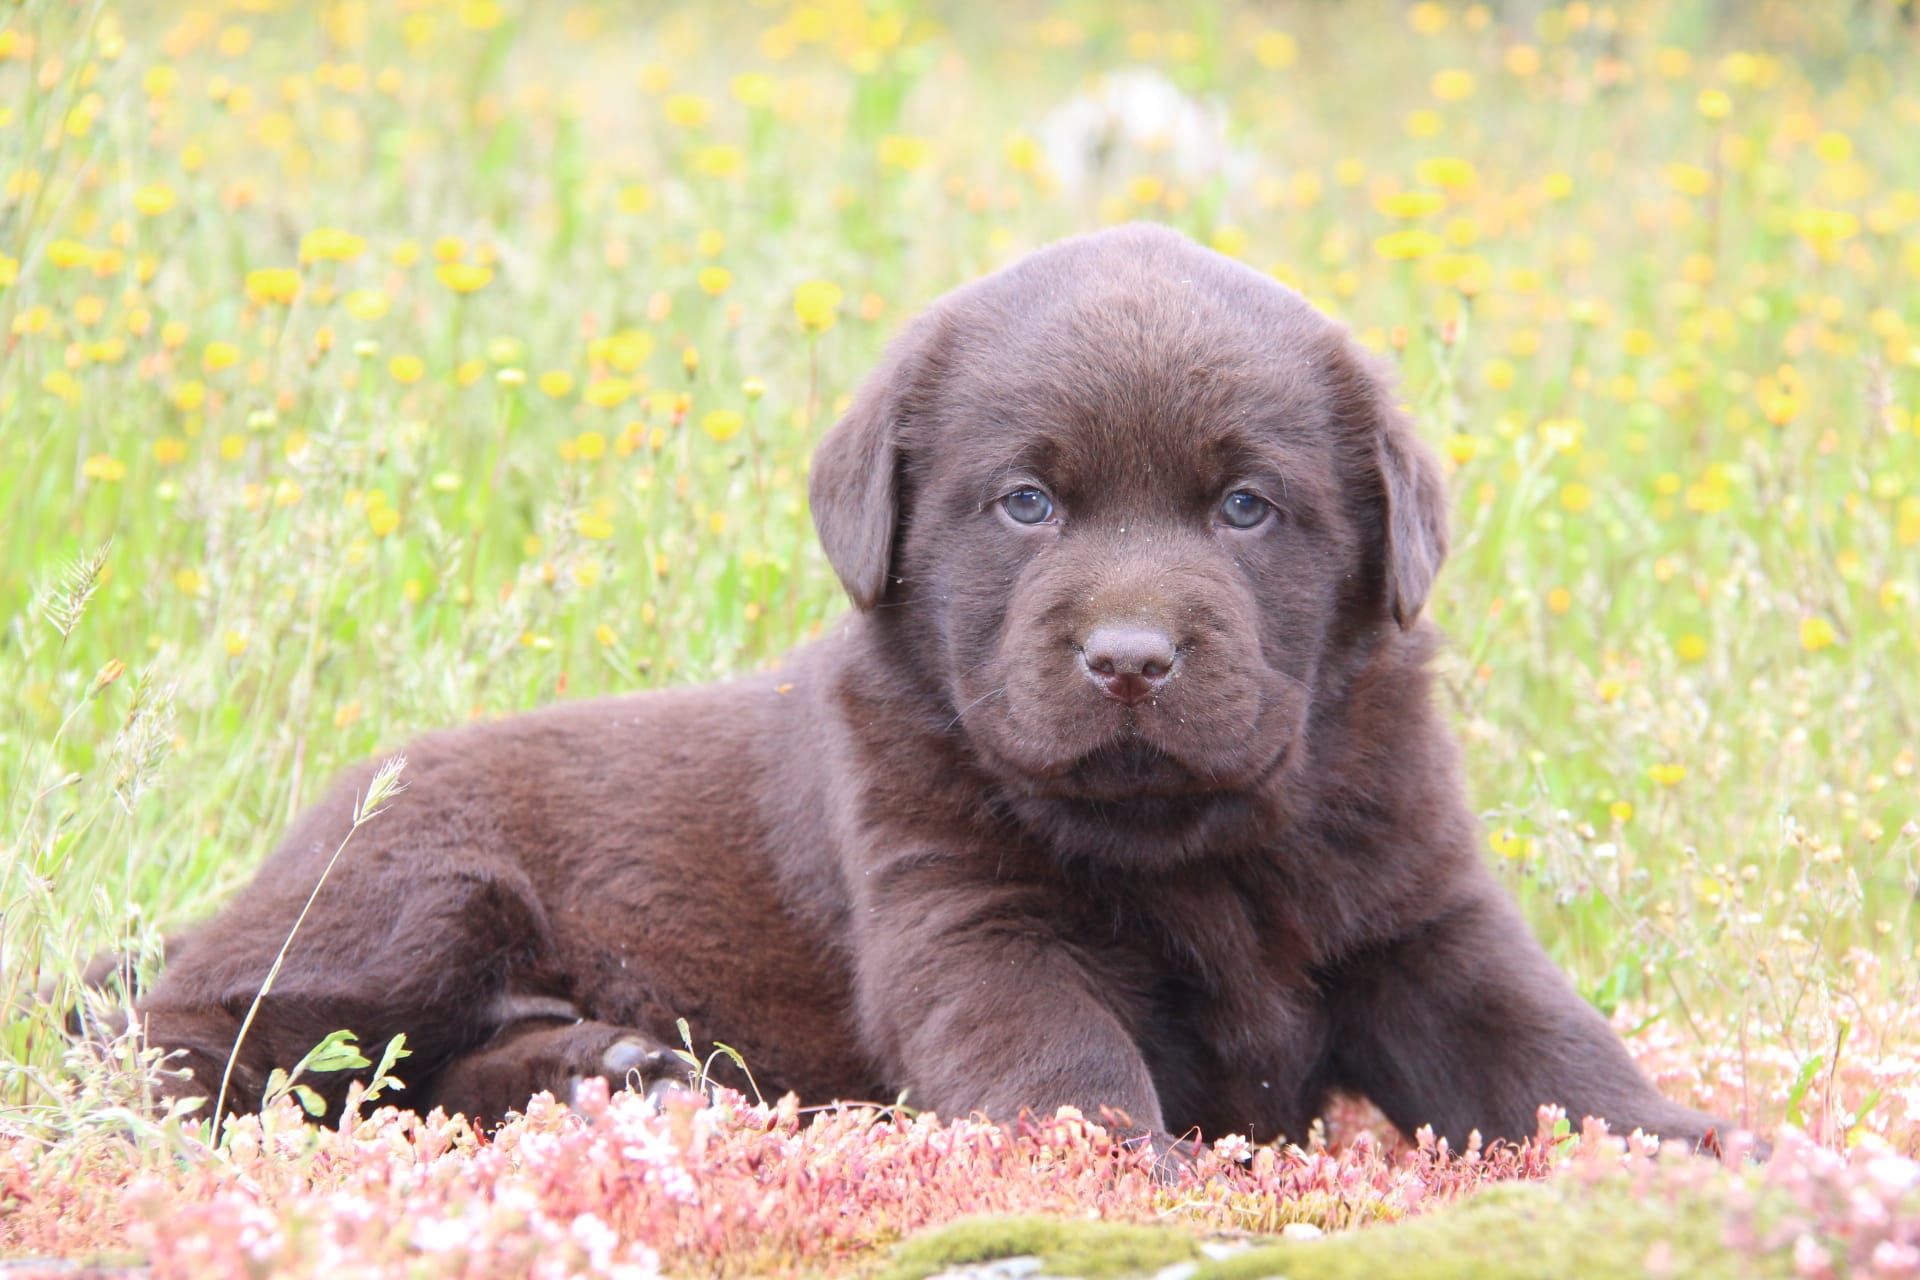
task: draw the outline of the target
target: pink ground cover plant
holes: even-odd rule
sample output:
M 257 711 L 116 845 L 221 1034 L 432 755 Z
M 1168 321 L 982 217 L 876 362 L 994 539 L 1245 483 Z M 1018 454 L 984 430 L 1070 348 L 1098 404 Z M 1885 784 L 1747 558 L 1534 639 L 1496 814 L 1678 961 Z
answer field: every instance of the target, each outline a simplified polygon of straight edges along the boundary
M 1558 1180 L 1560 1188 L 1627 1193 L 1674 1207 L 1709 1205 L 1725 1248 L 1798 1276 L 1920 1276 L 1920 1076 L 1898 1000 L 1860 998 L 1824 1053 L 1794 1054 L 1774 1036 L 1743 1041 L 1734 1024 L 1650 1022 L 1629 1006 L 1615 1016 L 1638 1058 L 1666 1091 L 1772 1134 L 1773 1159 L 1752 1164 L 1753 1136 L 1732 1134 L 1718 1163 L 1543 1109 L 1537 1137 L 1523 1145 L 1454 1150 L 1425 1132 L 1404 1142 L 1363 1102 L 1340 1100 L 1302 1144 L 1259 1147 L 1232 1135 L 1215 1141 L 1193 1177 L 1169 1186 L 1105 1125 L 1071 1110 L 1006 1126 L 867 1104 L 803 1109 L 791 1098 L 764 1104 L 732 1093 L 675 1095 L 661 1102 L 589 1086 L 567 1107 L 543 1097 L 493 1134 L 478 1133 L 461 1117 L 372 1108 L 355 1092 L 344 1118 L 309 1124 L 290 1094 L 262 1114 L 232 1122 L 216 1147 L 195 1116 L 153 1117 L 139 1071 L 76 1051 L 69 1072 L 35 1080 L 47 1106 L 0 1113 L 0 1258 L 84 1258 L 140 1267 L 156 1280 L 261 1277 L 637 1277 L 654 1275 L 833 1274 L 871 1270 L 890 1244 L 921 1229 L 980 1214 L 1045 1214 L 1120 1222 L 1177 1224 L 1198 1233 L 1256 1238 L 1286 1231 L 1371 1229 L 1443 1208 L 1494 1182 Z M 1663 1242 L 1651 1241 L 1646 1270 L 1659 1272 Z M 1872 990 L 1872 972 L 1856 970 L 1857 991 Z
M 1750 1138 L 1734 1136 L 1724 1162 L 1699 1159 L 1543 1109 L 1539 1136 L 1523 1146 L 1453 1151 L 1424 1133 L 1411 1144 L 1384 1139 L 1366 1108 L 1344 1104 L 1305 1146 L 1256 1147 L 1231 1136 L 1215 1143 L 1199 1176 L 1171 1186 L 1154 1181 L 1147 1158 L 1073 1110 L 1007 1127 L 870 1105 L 804 1110 L 790 1099 L 764 1105 L 734 1094 L 672 1096 L 663 1103 L 589 1086 L 570 1108 L 543 1098 L 491 1136 L 478 1134 L 461 1118 L 381 1109 L 322 1126 L 306 1123 L 291 1100 L 231 1125 L 218 1151 L 198 1142 L 204 1127 L 181 1119 L 156 1128 L 97 1126 L 86 1135 L 50 1143 L 20 1126 L 0 1133 L 0 1254 L 139 1261 L 156 1280 L 261 1277 L 537 1277 L 841 1273 L 863 1269 L 890 1243 L 921 1228 L 974 1214 L 1037 1213 L 1186 1225 L 1199 1233 L 1268 1234 L 1300 1222 L 1328 1231 L 1373 1226 L 1440 1208 L 1495 1180 L 1624 1180 L 1636 1197 L 1718 1205 L 1727 1249 L 1780 1261 L 1801 1276 L 1920 1276 L 1920 1183 L 1911 1060 L 1876 1064 L 1863 1057 L 1834 1080 L 1822 1138 L 1784 1125 L 1769 1163 L 1747 1163 Z M 1849 1090 L 1875 1080 L 1881 1100 L 1864 1119 L 1844 1110 Z M 1713 1069 L 1694 1069 L 1687 1084 L 1711 1100 Z M 1767 1110 L 1784 1107 L 1786 1096 L 1768 1086 Z M 1642 1039 L 1656 1064 L 1671 1047 Z

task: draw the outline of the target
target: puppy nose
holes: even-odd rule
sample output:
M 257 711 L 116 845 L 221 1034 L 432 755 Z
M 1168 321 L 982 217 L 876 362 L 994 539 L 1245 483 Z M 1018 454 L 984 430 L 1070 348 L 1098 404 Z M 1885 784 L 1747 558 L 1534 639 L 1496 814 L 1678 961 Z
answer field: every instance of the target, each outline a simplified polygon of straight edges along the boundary
M 1137 625 L 1104 625 L 1094 628 L 1081 645 L 1081 660 L 1088 677 L 1108 696 L 1130 707 L 1147 700 L 1165 683 L 1178 663 L 1178 651 L 1171 637 L 1154 627 Z

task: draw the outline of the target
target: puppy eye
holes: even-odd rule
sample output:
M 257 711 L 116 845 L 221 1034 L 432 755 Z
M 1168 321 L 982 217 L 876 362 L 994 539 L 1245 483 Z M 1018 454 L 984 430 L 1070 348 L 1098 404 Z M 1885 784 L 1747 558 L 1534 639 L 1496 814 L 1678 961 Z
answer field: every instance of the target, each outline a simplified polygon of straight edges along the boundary
M 1011 519 L 1022 524 L 1035 525 L 1047 522 L 1053 516 L 1054 508 L 1052 500 L 1040 490 L 1032 487 L 1025 487 L 1015 490 L 1001 499 L 1001 505 Z
M 1251 529 L 1265 521 L 1273 509 L 1269 502 L 1257 494 L 1246 490 L 1240 490 L 1229 494 L 1220 507 L 1220 520 L 1231 527 L 1239 529 Z

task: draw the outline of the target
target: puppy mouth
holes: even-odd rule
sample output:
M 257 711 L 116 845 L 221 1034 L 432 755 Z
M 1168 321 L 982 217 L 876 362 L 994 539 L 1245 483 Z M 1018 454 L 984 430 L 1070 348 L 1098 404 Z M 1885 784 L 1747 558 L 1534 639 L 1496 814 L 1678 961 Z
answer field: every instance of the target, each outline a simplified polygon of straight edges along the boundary
M 1065 734 L 1029 756 L 1018 747 L 1049 737 L 1045 732 L 1010 739 L 997 732 L 972 732 L 973 746 L 994 771 L 1032 796 L 1106 802 L 1150 798 L 1198 797 L 1245 791 L 1263 786 L 1289 763 L 1299 738 L 1298 727 L 1255 722 L 1225 741 L 1203 736 L 1194 742 L 1177 732 L 1166 734 L 1129 711 L 1108 729 L 1073 741 Z
M 1170 702 L 1154 697 L 1132 706 L 1107 698 L 1063 696 L 1058 689 L 1028 690 L 1016 680 L 998 684 L 988 695 L 961 702 L 963 710 L 952 718 L 983 764 L 1004 783 L 1033 798 L 1110 804 L 1129 801 L 1200 799 L 1256 789 L 1266 784 L 1293 754 L 1291 746 L 1303 729 L 1293 690 L 1277 681 L 1259 691 L 1241 684 L 1202 683 L 1179 691 Z
M 1103 745 L 1075 760 L 1042 790 L 1052 793 L 1087 799 L 1121 799 L 1188 795 L 1207 789 L 1193 770 L 1162 748 L 1132 737 Z

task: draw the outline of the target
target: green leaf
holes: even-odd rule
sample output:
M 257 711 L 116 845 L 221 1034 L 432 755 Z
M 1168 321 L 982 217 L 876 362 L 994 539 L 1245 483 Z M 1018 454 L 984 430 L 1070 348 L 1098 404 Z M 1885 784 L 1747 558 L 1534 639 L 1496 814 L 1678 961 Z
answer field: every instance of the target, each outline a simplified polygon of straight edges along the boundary
M 1804 1128 L 1805 1124 L 1802 1108 L 1802 1103 L 1815 1077 L 1826 1063 L 1825 1055 L 1815 1054 L 1802 1063 L 1789 1094 L 1786 1112 L 1788 1122 L 1798 1128 Z
M 323 1098 L 309 1086 L 295 1083 L 290 1086 L 293 1095 L 308 1115 L 318 1118 L 326 1115 L 327 1105 Z
M 399 1033 L 389 1040 L 375 1069 L 364 1096 L 367 1101 L 372 1101 L 389 1089 L 405 1089 L 404 1081 L 390 1074 L 392 1067 L 402 1058 L 411 1056 L 411 1051 L 405 1047 L 406 1038 L 405 1033 Z
M 293 1074 L 296 1078 L 304 1072 L 330 1072 L 361 1069 L 371 1065 L 361 1053 L 352 1030 L 341 1029 L 330 1033 L 306 1054 L 295 1067 Z
M 755 1095 L 756 1101 L 763 1104 L 765 1100 L 751 1071 L 741 1053 L 732 1046 L 716 1041 L 714 1047 L 716 1051 L 725 1055 L 737 1066 L 746 1078 Z
M 1845 1144 L 1850 1146 L 1854 1135 L 1859 1131 L 1878 1104 L 1881 1099 L 1883 1091 L 1877 1088 L 1868 1093 L 1861 1101 L 1855 1110 L 1855 1122 L 1849 1127 L 1845 1137 Z

